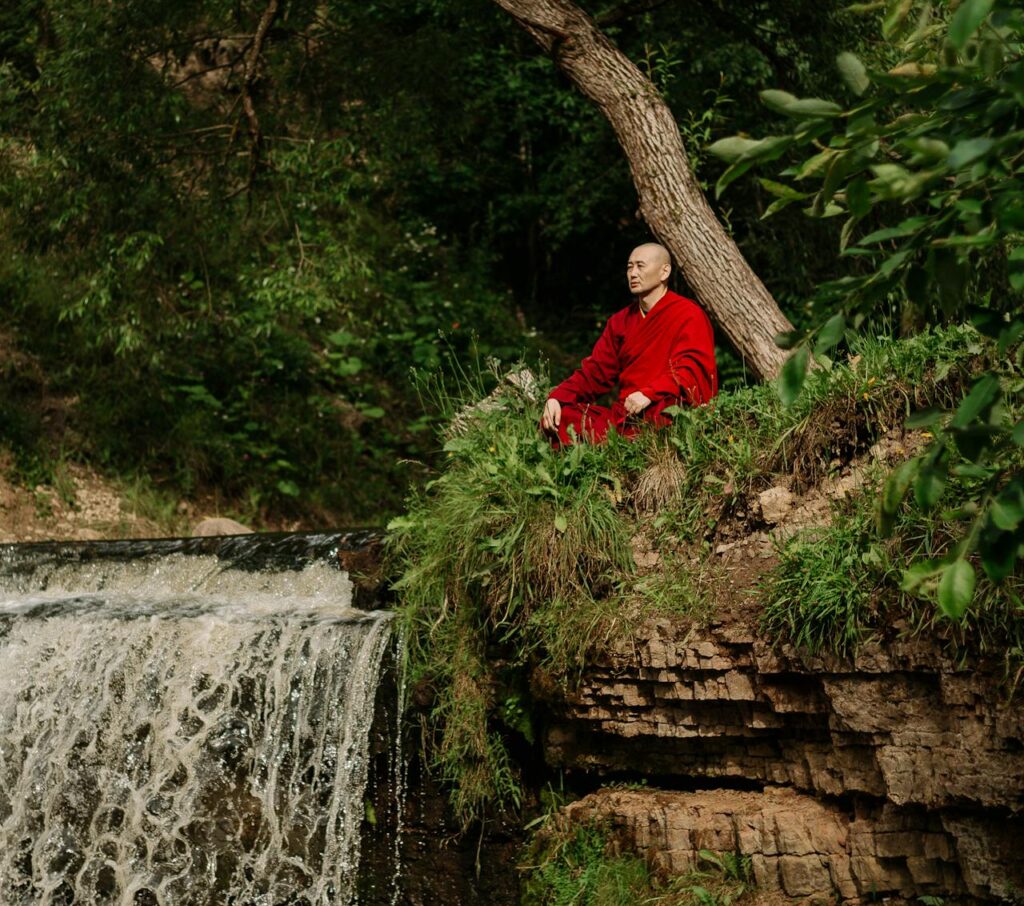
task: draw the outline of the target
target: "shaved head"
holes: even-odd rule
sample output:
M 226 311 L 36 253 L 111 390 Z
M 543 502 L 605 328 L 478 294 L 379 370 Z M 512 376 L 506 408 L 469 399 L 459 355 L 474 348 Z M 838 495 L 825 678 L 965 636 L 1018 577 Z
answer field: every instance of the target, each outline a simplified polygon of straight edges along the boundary
M 667 289 L 667 284 L 671 270 L 671 260 L 668 250 L 660 244 L 651 242 L 638 246 L 631 252 L 627 265 L 627 279 L 631 293 L 639 300 L 643 309 L 647 310 L 660 299 Z
M 671 266 L 671 256 L 667 249 L 662 245 L 658 243 L 651 242 L 642 244 L 634 249 L 630 257 L 632 258 L 641 253 L 648 261 L 656 266 L 667 265 Z

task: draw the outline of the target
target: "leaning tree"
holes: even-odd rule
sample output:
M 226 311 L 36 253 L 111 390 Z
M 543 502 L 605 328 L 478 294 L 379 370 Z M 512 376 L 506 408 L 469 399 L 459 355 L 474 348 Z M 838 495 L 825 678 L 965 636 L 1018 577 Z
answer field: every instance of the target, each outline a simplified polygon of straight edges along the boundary
M 597 104 L 612 126 L 627 157 L 639 199 L 641 213 L 656 237 L 671 251 L 689 285 L 753 371 L 761 378 L 774 377 L 786 357 L 773 338 L 793 328 L 708 204 L 690 166 L 677 123 L 655 86 L 602 32 L 596 21 L 569 0 L 494 0 L 512 15 L 584 94 Z

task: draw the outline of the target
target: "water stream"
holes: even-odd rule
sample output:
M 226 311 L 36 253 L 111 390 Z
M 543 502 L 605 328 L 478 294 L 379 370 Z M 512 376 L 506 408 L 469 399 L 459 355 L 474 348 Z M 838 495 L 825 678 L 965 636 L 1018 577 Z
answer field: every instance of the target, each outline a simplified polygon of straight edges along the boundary
M 300 570 L 269 570 L 208 553 L 164 551 L 119 559 L 38 550 L 30 559 L 13 547 L 0 550 L 0 904 L 31 904 L 353 904 L 355 897 L 375 695 L 391 632 L 389 612 L 354 610 L 348 575 L 313 556 Z

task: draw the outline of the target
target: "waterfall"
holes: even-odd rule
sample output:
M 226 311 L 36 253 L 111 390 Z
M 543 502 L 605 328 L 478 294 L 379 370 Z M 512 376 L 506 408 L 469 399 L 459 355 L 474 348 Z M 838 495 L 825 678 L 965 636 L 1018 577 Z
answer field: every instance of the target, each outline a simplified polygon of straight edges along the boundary
M 217 556 L 177 553 L 125 561 L 40 558 L 28 569 L 7 549 L 0 558 L 0 904 L 33 904 L 342 904 L 354 903 L 375 694 L 390 633 L 390 613 L 352 609 L 352 588 L 346 573 L 316 560 L 299 570 L 270 572 L 237 568 Z

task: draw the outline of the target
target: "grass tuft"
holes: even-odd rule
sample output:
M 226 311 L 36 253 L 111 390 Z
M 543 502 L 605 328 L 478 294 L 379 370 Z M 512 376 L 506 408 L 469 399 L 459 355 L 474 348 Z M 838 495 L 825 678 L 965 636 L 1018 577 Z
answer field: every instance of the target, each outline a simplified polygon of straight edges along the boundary
M 601 824 L 572 825 L 557 816 L 531 839 L 520 868 L 524 873 L 522 906 L 701 906 L 731 906 L 752 889 L 750 860 L 735 854 L 701 851 L 699 867 L 685 874 L 666 880 L 653 873 L 645 861 L 635 855 L 618 853 L 609 830 Z

